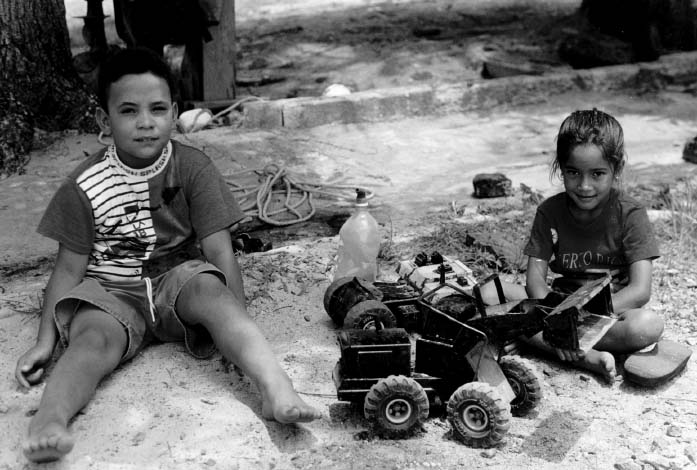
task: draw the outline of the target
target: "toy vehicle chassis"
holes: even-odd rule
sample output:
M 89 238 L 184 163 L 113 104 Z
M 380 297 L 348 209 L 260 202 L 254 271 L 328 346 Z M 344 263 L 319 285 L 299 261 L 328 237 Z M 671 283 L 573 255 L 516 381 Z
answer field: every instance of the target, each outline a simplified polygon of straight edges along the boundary
M 511 412 L 522 415 L 534 408 L 542 398 L 541 386 L 533 366 L 527 361 L 516 356 L 501 357 L 498 362 L 489 344 L 487 333 L 456 319 L 432 306 L 430 300 L 441 288 L 450 287 L 461 295 L 469 295 L 457 285 L 444 283 L 415 300 L 420 316 L 416 322 L 419 335 L 414 344 L 416 359 L 413 368 L 411 362 L 411 339 L 404 328 L 384 328 L 380 322 L 374 323 L 375 329 L 346 329 L 337 333 L 342 356 L 333 373 L 338 400 L 364 403 L 364 415 L 372 422 L 377 433 L 389 437 L 403 437 L 414 431 L 428 414 L 431 405 L 436 399 L 447 400 L 448 417 L 456 437 L 466 444 L 476 447 L 488 447 L 500 443 L 508 429 Z M 507 321 L 485 326 L 499 335 L 512 338 L 539 327 L 520 321 L 520 327 L 498 331 Z M 512 314 L 519 318 L 527 314 Z
M 340 282 L 345 287 L 355 281 L 362 294 L 353 297 L 359 301 L 349 308 L 346 318 L 350 318 L 355 307 L 370 301 L 370 309 L 363 309 L 363 318 L 371 321 L 352 321 L 354 325 L 362 325 L 365 329 L 346 329 L 337 333 L 342 356 L 333 373 L 338 400 L 364 403 L 364 416 L 371 421 L 377 433 L 390 437 L 406 436 L 413 432 L 428 414 L 430 404 L 438 397 L 447 401 L 448 419 L 457 438 L 469 446 L 487 447 L 499 444 L 507 432 L 511 413 L 521 415 L 535 408 L 542 398 L 540 382 L 532 364 L 518 356 L 504 356 L 493 348 L 490 339 L 496 341 L 501 349 L 505 341 L 544 330 L 548 337 L 560 339 L 559 345 L 570 337 L 576 340 L 574 319 L 578 316 L 580 306 L 604 291 L 609 297 L 609 278 L 596 282 L 589 288 L 579 289 L 580 294 L 567 297 L 555 309 L 536 299 L 506 304 L 498 276 L 491 276 L 473 287 L 474 298 L 454 282 L 445 282 L 442 275 L 437 287 L 415 298 L 407 296 L 391 304 L 383 303 L 377 288 L 357 280 Z M 473 299 L 479 312 L 479 317 L 461 321 L 435 307 L 432 300 L 440 290 L 447 287 L 466 299 Z M 489 282 L 494 282 L 501 304 L 492 309 L 486 309 L 479 288 Z M 398 318 L 402 325 L 409 326 L 419 336 L 414 340 L 415 362 L 411 363 L 411 340 L 405 328 L 385 328 L 385 323 L 396 322 Z M 325 307 L 334 305 L 335 289 L 329 298 L 325 296 Z M 412 306 L 413 315 L 407 319 L 403 312 L 404 306 Z M 352 295 L 344 295 L 342 301 L 351 300 Z M 366 300 L 363 294 L 377 297 Z M 393 312 L 393 319 L 386 315 Z
M 526 299 L 507 303 L 499 276 L 493 274 L 473 286 L 471 295 L 454 281 L 445 281 L 441 274 L 441 282 L 434 288 L 419 295 L 413 287 L 403 282 L 379 282 L 371 283 L 358 278 L 342 278 L 333 282 L 324 294 L 324 308 L 338 327 L 366 329 L 402 327 L 411 332 L 422 334 L 427 312 L 435 311 L 448 316 L 486 334 L 489 339 L 500 345 L 523 334 L 529 335 L 542 331 L 545 339 L 550 345 L 562 349 L 574 349 L 589 347 L 578 335 L 579 324 L 587 325 L 600 318 L 612 317 L 613 311 L 608 276 L 599 277 L 585 284 L 569 295 L 556 294 L 545 299 Z M 486 307 L 480 290 L 489 283 L 494 283 L 500 304 Z M 439 306 L 450 297 L 472 308 L 460 312 L 446 311 Z M 437 293 L 445 287 L 454 293 L 436 300 Z

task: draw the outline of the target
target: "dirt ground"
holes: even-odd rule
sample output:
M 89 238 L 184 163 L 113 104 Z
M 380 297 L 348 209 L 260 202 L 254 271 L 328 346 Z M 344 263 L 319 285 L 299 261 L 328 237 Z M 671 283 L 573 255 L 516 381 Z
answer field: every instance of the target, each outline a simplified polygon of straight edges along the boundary
M 277 246 L 293 246 L 289 253 L 243 255 L 241 259 L 249 308 L 303 397 L 323 412 L 322 419 L 306 425 L 284 426 L 261 419 L 258 395 L 247 379 L 218 356 L 208 361 L 193 360 L 178 343 L 150 347 L 103 382 L 92 401 L 70 425 L 77 441 L 74 451 L 60 462 L 41 466 L 52 469 L 406 469 L 507 468 L 522 469 L 697 469 L 697 397 L 694 393 L 697 375 L 693 358 L 683 374 L 661 387 L 646 390 L 620 380 L 608 386 L 595 375 L 567 367 L 554 360 L 527 353 L 537 366 L 543 382 L 544 401 L 529 417 L 513 418 L 504 446 L 489 450 L 467 448 L 453 439 L 442 409 L 434 408 L 421 433 L 407 440 L 385 440 L 372 435 L 359 407 L 337 401 L 330 373 L 339 357 L 335 328 L 321 304 L 331 276 L 337 244 L 336 231 L 347 209 L 327 204 L 321 216 L 308 223 L 254 233 Z M 491 1 L 483 2 L 325 2 L 313 0 L 284 7 L 270 1 L 238 1 L 241 69 L 250 77 L 285 76 L 283 80 L 248 85 L 246 92 L 275 97 L 320 93 L 328 83 L 343 83 L 358 90 L 420 82 L 458 80 L 478 74 L 482 54 L 495 51 L 526 51 L 544 63 L 558 66 L 549 46 L 555 38 L 551 25 L 560 25 L 580 2 Z M 62 173 L 98 145 L 93 136 L 65 135 L 33 153 L 26 175 L 0 180 L 2 237 L 25 235 L 34 252 L 19 260 L 13 253 L 0 253 L 0 369 L 4 378 L 0 384 L 0 469 L 39 468 L 26 462 L 18 445 L 39 402 L 42 386 L 20 391 L 13 377 L 15 361 L 35 338 L 42 292 L 52 264 L 51 246 L 34 242 L 35 222 Z M 381 277 L 394 277 L 396 262 L 426 248 L 464 257 L 457 242 L 465 230 L 503 230 L 520 243 L 535 208 L 528 194 L 518 191 L 511 198 L 466 204 L 423 195 L 430 205 L 418 205 L 415 193 L 403 193 L 416 210 L 402 220 L 392 220 L 375 208 L 386 240 L 392 240 L 381 260 Z M 228 170 L 257 164 L 285 151 L 288 163 L 300 157 L 281 144 L 289 142 L 300 147 L 313 138 L 325 154 L 308 151 L 305 159 L 318 175 L 332 175 L 326 168 L 358 168 L 371 155 L 352 156 L 339 134 L 356 135 L 356 127 L 318 129 L 294 138 L 287 133 L 254 134 L 225 129 L 210 130 L 190 140 L 214 153 L 228 141 L 241 147 L 240 158 L 215 160 Z M 659 221 L 657 227 L 663 255 L 655 264 L 653 307 L 666 319 L 665 337 L 697 346 L 697 257 L 676 227 Z M 662 183 L 678 196 L 689 199 L 697 183 L 694 169 L 686 164 L 662 165 L 643 165 L 644 192 L 636 184 L 628 188 L 656 210 L 654 217 L 669 216 L 659 196 Z M 642 112 L 615 102 L 618 113 L 645 116 L 647 123 L 676 135 L 674 145 L 655 146 L 656 154 L 680 152 L 688 123 L 697 127 L 696 117 L 669 115 L 674 94 L 654 96 Z M 538 172 L 548 155 L 535 146 L 546 118 L 540 115 L 513 132 L 516 146 L 536 148 L 535 165 L 529 164 L 530 154 L 518 165 Z M 502 117 L 494 111 L 461 117 L 491 122 Z M 375 181 L 394 183 L 400 176 L 375 171 Z M 494 155 L 516 154 L 502 145 L 497 148 L 484 147 Z M 427 153 L 438 153 L 447 142 L 430 142 Z M 273 150 L 257 144 L 261 138 L 280 143 Z M 521 120 L 540 109 L 513 110 Z M 7 217 L 7 213 L 26 211 L 26 218 Z M 425 128 L 422 121 L 394 124 Z M 497 15 L 485 14 L 480 5 L 496 9 Z M 339 14 L 342 4 L 355 8 Z M 330 36 L 344 45 L 322 41 Z M 391 123 L 379 124 L 384 134 Z M 574 107 L 585 98 L 576 96 Z M 389 197 L 398 200 L 396 188 Z
M 235 2 L 237 43 L 237 91 L 239 96 L 256 96 L 268 99 L 290 98 L 298 96 L 319 96 L 330 84 L 341 84 L 354 91 L 427 83 L 446 84 L 481 78 L 484 62 L 491 59 L 501 59 L 541 71 L 566 67 L 556 54 L 559 41 L 578 30 L 574 15 L 581 2 L 576 0 L 503 0 L 469 1 L 437 0 L 421 1 L 401 0 L 385 2 L 369 0 L 279 2 L 242 0 Z M 67 16 L 75 52 L 80 50 L 82 21 L 78 17 L 84 13 L 84 2 L 67 0 Z M 117 42 L 110 2 L 104 2 L 106 30 L 110 41 Z
M 305 16 L 301 11 L 278 20 L 264 16 L 257 17 L 241 23 L 238 29 L 239 45 L 237 81 L 240 93 L 275 98 L 302 96 L 319 96 L 330 84 L 342 84 L 354 91 L 429 83 L 447 84 L 482 78 L 483 64 L 488 60 L 497 58 L 543 70 L 566 67 L 555 51 L 560 41 L 577 27 L 574 17 L 579 1 L 491 2 L 431 1 L 427 2 L 401 2 L 354 6 L 343 11 L 329 10 L 320 15 Z

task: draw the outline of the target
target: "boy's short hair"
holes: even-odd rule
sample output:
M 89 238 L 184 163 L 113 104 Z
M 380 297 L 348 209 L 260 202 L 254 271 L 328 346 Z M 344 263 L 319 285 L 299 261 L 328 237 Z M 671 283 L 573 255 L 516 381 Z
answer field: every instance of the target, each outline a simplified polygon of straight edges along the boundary
M 171 71 L 167 63 L 152 50 L 141 47 L 121 49 L 114 53 L 109 55 L 101 65 L 98 73 L 97 84 L 97 91 L 100 106 L 106 111 L 108 111 L 109 90 L 111 85 L 125 75 L 134 74 L 150 73 L 165 80 L 169 86 L 171 100 L 175 95 L 175 82 Z

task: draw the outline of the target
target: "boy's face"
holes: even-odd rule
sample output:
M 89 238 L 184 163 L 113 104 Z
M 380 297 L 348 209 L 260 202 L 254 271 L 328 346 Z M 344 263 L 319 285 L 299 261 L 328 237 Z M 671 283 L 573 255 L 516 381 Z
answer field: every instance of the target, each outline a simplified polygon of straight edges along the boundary
M 178 115 L 177 105 L 171 101 L 169 86 L 165 80 L 150 73 L 125 75 L 110 85 L 108 96 L 107 110 L 97 109 L 97 122 L 103 132 L 112 136 L 119 158 L 127 165 L 134 168 L 142 168 L 148 166 L 158 158 L 169 139 Z

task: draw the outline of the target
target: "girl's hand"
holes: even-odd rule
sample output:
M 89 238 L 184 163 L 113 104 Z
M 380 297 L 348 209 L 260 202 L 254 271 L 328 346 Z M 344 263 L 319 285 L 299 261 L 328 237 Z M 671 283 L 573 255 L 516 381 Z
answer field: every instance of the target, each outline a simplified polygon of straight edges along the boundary
M 577 350 L 567 350 L 556 348 L 554 349 L 560 360 L 564 361 L 575 362 L 581 360 L 585 356 L 585 352 L 579 349 Z
M 16 368 L 15 375 L 16 379 L 23 387 L 28 388 L 39 382 L 44 372 L 44 367 L 50 360 L 53 352 L 53 348 L 37 344 L 19 358 Z
M 503 351 L 504 355 L 519 355 L 520 353 L 520 345 L 518 341 L 516 340 L 510 340 L 504 344 Z

